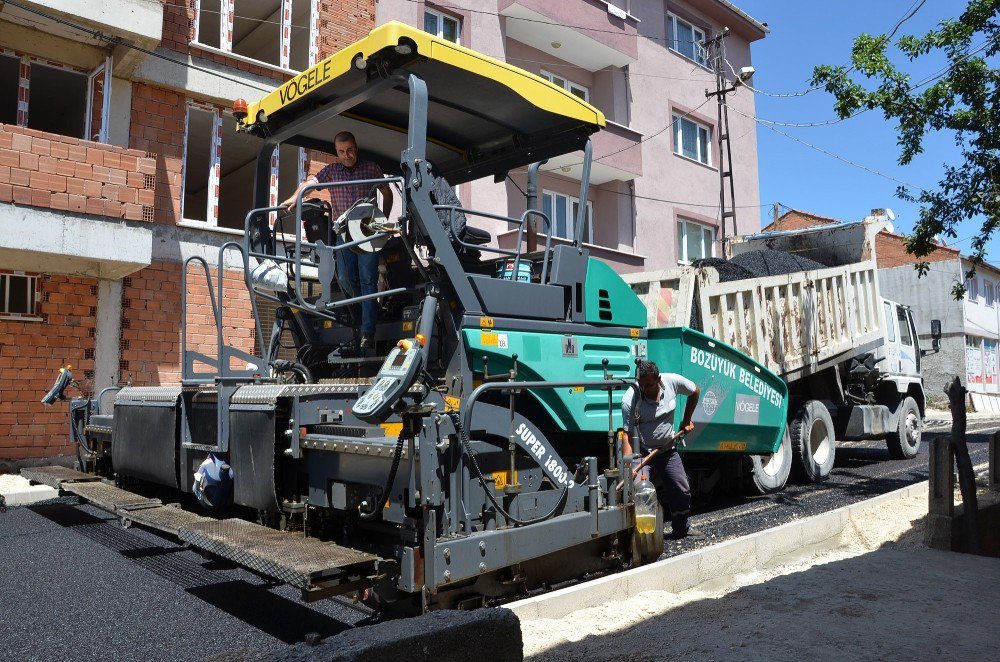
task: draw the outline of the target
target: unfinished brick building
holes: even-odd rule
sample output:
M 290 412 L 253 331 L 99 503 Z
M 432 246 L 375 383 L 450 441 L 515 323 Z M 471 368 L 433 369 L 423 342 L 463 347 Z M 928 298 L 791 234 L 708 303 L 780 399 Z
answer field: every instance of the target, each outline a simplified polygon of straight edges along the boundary
M 192 267 L 184 279 L 181 264 L 192 255 L 205 258 L 215 279 L 220 245 L 242 236 L 243 217 L 250 205 L 254 141 L 234 132 L 230 108 L 235 97 L 253 99 L 374 28 L 375 0 L 120 0 L 75 3 L 71 14 L 61 2 L 26 0 L 0 4 L 0 460 L 9 464 L 76 453 L 68 441 L 66 404 L 47 407 L 39 402 L 61 366 L 70 364 L 81 390 L 91 394 L 123 381 L 145 386 L 177 382 L 180 376 L 181 292 L 185 286 L 188 300 L 187 339 L 191 348 L 214 355 L 215 332 L 204 272 Z M 256 341 L 240 270 L 226 273 L 227 341 L 252 352 Z M 311 164 L 299 149 L 283 146 L 273 164 L 272 200 L 289 193 Z M 223 267 L 236 263 L 232 252 Z

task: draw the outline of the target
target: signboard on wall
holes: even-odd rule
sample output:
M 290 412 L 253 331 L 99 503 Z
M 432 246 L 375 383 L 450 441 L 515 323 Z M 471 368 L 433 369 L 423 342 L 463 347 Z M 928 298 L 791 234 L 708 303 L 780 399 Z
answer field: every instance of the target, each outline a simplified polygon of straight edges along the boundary
M 967 376 L 966 380 L 967 386 L 983 384 L 983 354 L 981 346 L 981 339 L 967 335 L 966 342 L 966 366 Z
M 996 340 L 984 339 L 983 344 L 983 381 L 986 386 L 991 387 L 987 390 L 995 391 L 998 384 L 998 352 L 998 345 Z

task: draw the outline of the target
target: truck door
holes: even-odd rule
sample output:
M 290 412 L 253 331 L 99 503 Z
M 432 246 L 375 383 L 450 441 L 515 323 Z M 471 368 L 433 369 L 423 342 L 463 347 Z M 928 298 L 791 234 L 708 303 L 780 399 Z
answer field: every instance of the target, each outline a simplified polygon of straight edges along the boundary
M 899 344 L 897 339 L 896 324 L 895 303 L 883 299 L 885 324 L 885 339 L 886 337 L 885 349 L 886 357 L 881 368 L 885 373 L 895 374 L 899 372 L 900 352 Z
M 913 329 L 908 308 L 895 304 L 896 316 L 899 335 L 899 374 L 914 375 L 918 374 L 918 353 L 916 347 L 916 336 Z

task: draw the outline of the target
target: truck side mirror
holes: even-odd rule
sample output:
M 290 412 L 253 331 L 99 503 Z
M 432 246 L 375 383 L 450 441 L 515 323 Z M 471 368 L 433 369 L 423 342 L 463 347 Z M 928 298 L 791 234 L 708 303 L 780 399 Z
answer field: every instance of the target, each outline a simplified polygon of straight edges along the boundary
M 931 342 L 935 352 L 941 349 L 941 320 L 931 320 Z

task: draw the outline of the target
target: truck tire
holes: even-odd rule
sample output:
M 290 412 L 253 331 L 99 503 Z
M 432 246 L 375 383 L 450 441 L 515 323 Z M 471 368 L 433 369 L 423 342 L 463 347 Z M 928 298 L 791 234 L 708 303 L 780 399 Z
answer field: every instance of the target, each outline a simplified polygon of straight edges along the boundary
M 799 460 L 793 463 L 808 481 L 817 482 L 825 480 L 833 468 L 836 448 L 836 443 L 833 422 L 829 412 L 822 402 L 815 400 L 810 400 L 802 407 L 789 425 L 792 445 Z
M 794 456 L 789 429 L 786 425 L 781 443 L 776 453 L 769 455 L 752 455 L 747 458 L 750 479 L 746 485 L 746 490 L 751 494 L 770 494 L 782 491 L 785 487 L 790 474 Z
M 640 534 L 637 529 L 633 527 L 632 538 L 633 565 L 637 566 L 655 561 L 664 553 L 664 515 L 662 507 L 657 503 L 656 523 L 652 532 Z
M 910 459 L 916 456 L 919 451 L 921 440 L 922 420 L 919 407 L 913 397 L 907 397 L 902 402 L 898 410 L 898 428 L 896 432 L 887 435 L 886 440 L 890 456 L 894 459 Z

